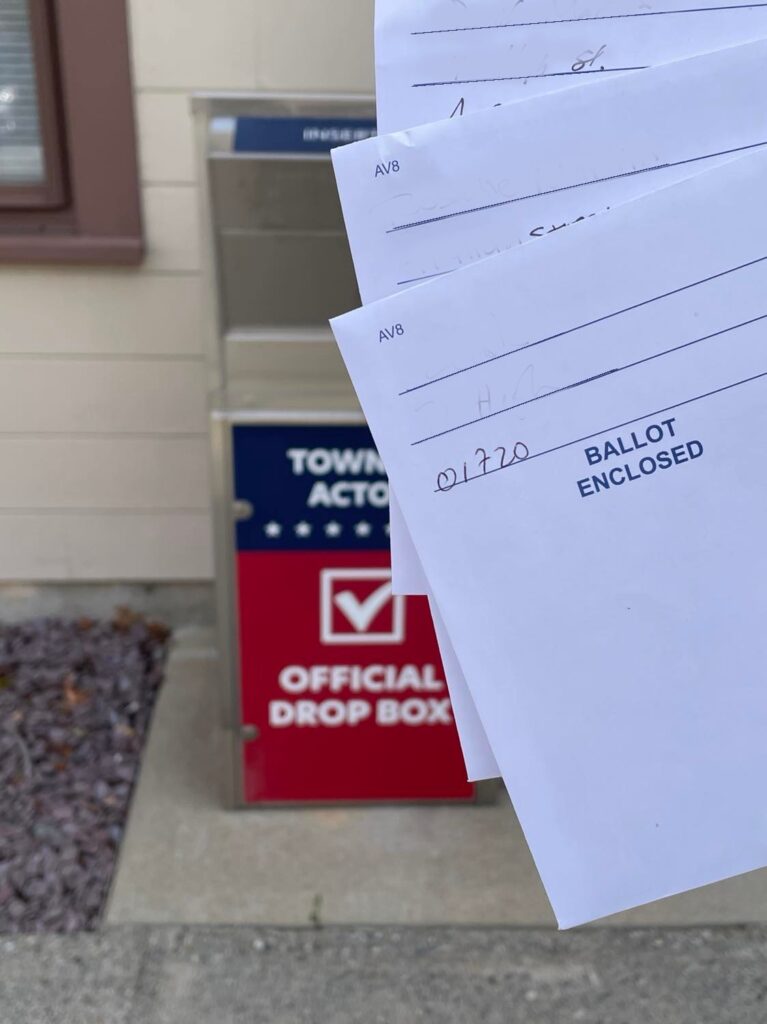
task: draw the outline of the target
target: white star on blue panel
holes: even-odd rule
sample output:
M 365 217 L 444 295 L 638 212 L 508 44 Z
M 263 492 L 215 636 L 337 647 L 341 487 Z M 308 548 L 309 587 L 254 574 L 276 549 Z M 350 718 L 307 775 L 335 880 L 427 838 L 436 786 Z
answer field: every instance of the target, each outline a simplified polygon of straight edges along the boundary
M 294 530 L 296 536 L 303 538 L 310 536 L 312 529 L 311 524 L 305 521 L 301 521 L 295 525 Z
M 324 530 L 326 535 L 333 538 L 338 537 L 342 531 L 342 525 L 335 521 L 332 521 L 325 524 Z
M 264 531 L 267 537 L 272 538 L 276 538 L 280 536 L 282 531 L 282 525 L 274 521 L 272 521 L 264 525 Z
M 372 528 L 369 522 L 361 521 L 355 524 L 354 529 L 356 536 L 361 537 L 367 537 L 370 535 Z

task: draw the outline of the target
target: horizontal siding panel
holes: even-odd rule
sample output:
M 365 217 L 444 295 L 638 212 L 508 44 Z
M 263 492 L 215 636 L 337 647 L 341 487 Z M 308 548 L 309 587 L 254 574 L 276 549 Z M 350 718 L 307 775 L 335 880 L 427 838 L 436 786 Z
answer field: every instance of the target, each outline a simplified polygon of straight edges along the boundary
M 153 275 L 138 271 L 100 271 L 92 269 L 49 270 L 4 268 L 0 281 L 0 307 L 3 311 L 3 329 L 0 333 L 0 352 L 28 353 L 161 354 L 200 354 L 203 350 L 203 285 L 198 275 L 180 276 Z
M 192 362 L 63 360 L 54 358 L 27 360 L 13 358 L 0 360 L 0 432 L 22 433 L 49 432 L 80 433 L 204 433 L 207 429 L 203 361 Z
M 135 0 L 129 2 L 135 84 L 141 89 L 171 88 L 182 89 L 253 89 L 256 83 L 257 54 L 256 45 L 257 12 L 263 0 Z
M 373 0 L 335 0 L 331 3 L 321 3 L 316 0 L 258 0 L 254 5 L 261 12 L 260 51 L 258 66 L 259 87 L 274 90 L 342 91 L 373 94 L 374 89 L 373 58 Z
M 201 264 L 197 189 L 192 186 L 159 186 L 145 186 L 143 190 L 147 254 L 144 264 L 145 270 L 199 271 Z
M 0 508 L 34 510 L 59 509 L 81 509 L 88 511 L 103 509 L 160 511 L 169 509 L 202 510 L 209 507 L 208 472 L 208 447 L 206 439 L 150 438 L 6 438 L 0 438 Z
M 138 126 L 141 177 L 144 182 L 192 182 L 196 179 L 194 149 L 193 126 L 189 97 L 186 93 L 138 93 L 136 100 L 136 110 Z
M 56 515 L 12 514 L 0 515 L 0 578 L 3 582 L 22 581 L 41 581 L 56 582 L 118 580 L 188 580 L 209 579 L 212 575 L 212 546 L 209 516 L 203 512 L 137 515 Z

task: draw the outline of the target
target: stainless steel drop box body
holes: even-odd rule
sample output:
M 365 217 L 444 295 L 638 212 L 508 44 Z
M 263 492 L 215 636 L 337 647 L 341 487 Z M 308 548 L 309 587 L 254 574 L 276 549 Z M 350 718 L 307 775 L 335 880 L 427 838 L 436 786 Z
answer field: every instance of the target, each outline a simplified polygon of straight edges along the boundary
M 351 95 L 213 95 L 194 97 L 207 301 L 206 359 L 210 413 L 217 598 L 222 671 L 228 683 L 222 706 L 223 724 L 231 738 L 231 803 L 236 806 L 385 801 L 466 801 L 486 797 L 487 790 L 467 782 L 426 598 L 392 596 L 388 555 L 388 484 L 327 322 L 360 302 L 330 158 L 331 149 L 375 134 L 373 100 Z

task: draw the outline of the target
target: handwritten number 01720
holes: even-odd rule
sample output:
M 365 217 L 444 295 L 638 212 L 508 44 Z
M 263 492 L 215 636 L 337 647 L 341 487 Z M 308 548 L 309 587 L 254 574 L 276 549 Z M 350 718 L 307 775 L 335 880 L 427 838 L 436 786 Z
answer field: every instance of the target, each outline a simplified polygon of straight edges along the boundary
M 475 456 L 479 457 L 475 467 L 480 471 L 471 473 L 467 461 L 463 461 L 461 473 L 453 467 L 448 467 L 439 472 L 437 476 L 437 490 L 444 492 L 449 491 L 459 483 L 465 483 L 499 469 L 504 469 L 518 462 L 524 461 L 529 455 L 529 447 L 523 442 L 517 441 L 510 450 L 503 446 L 496 447 L 491 455 L 482 447 L 475 449 Z

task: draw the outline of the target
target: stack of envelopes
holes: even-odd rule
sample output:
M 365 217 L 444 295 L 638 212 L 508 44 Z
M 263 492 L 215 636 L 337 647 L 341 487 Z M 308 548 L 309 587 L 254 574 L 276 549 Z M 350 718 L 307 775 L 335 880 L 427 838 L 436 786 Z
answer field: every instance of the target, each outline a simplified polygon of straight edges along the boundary
M 767 865 L 767 815 L 761 785 L 767 774 L 767 45 L 767 3 L 708 0 L 536 0 L 535 5 L 494 0 L 459 4 L 436 0 L 377 0 L 376 43 L 379 137 L 335 150 L 332 155 L 364 307 L 334 320 L 332 326 L 390 478 L 392 490 L 392 566 L 395 591 L 429 594 L 470 780 L 503 776 L 560 925 L 568 926 Z

